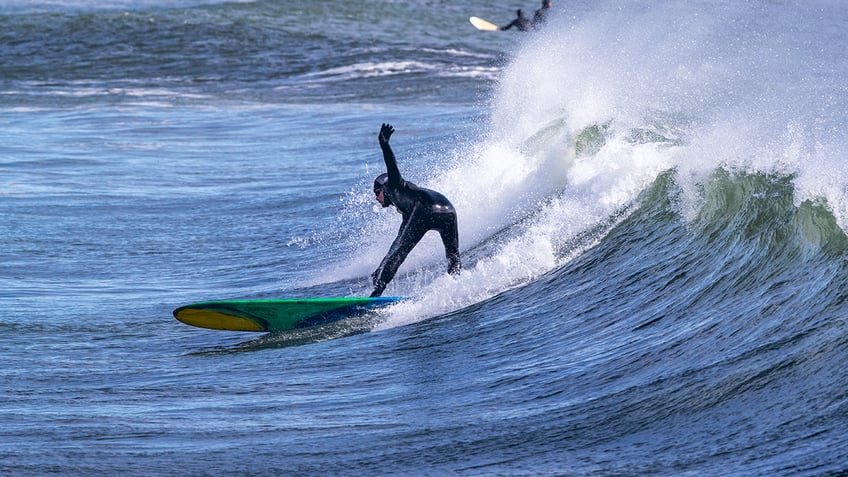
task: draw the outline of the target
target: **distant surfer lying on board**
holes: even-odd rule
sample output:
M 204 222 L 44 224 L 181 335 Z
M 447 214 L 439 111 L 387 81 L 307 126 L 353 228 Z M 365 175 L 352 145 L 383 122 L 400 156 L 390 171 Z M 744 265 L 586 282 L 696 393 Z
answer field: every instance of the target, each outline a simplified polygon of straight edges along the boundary
M 508 30 L 515 27 L 520 31 L 526 32 L 532 30 L 533 26 L 530 21 L 524 14 L 522 9 L 518 9 L 516 13 L 517 17 L 512 22 L 505 26 L 500 28 L 502 30 Z
M 516 19 L 508 25 L 499 29 L 503 30 L 507 30 L 515 26 L 520 31 L 529 31 L 542 28 L 545 24 L 547 20 L 547 15 L 552 5 L 551 0 L 542 0 L 541 8 L 535 11 L 533 20 L 531 21 L 524 15 L 523 10 L 519 9 L 516 13 L 517 15 Z
M 382 124 L 378 138 L 387 172 L 378 176 L 374 181 L 374 191 L 377 201 L 385 208 L 393 204 L 402 216 L 402 221 L 398 234 L 380 265 L 371 275 L 374 287 L 371 297 L 380 296 L 408 255 L 428 231 L 435 230 L 440 234 L 449 264 L 448 273 L 452 275 L 459 275 L 461 266 L 458 245 L 458 231 L 456 211 L 450 201 L 443 195 L 435 191 L 420 187 L 402 178 L 393 152 L 389 144 L 389 140 L 395 129 L 389 124 Z

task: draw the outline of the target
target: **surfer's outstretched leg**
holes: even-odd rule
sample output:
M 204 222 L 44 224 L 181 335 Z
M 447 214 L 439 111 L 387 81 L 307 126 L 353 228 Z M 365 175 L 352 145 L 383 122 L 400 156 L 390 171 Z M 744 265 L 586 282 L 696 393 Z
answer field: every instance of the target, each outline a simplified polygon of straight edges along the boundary
M 389 282 L 393 279 L 399 267 L 405 260 L 411 251 L 423 237 L 428 229 L 416 227 L 407 227 L 398 236 L 390 249 L 390 251 L 381 264 L 380 268 L 371 275 L 374 282 L 374 290 L 371 295 L 373 297 L 380 296 Z
M 455 213 L 450 214 L 443 214 L 444 224 L 437 229 L 441 237 L 445 250 L 446 257 L 449 263 L 448 268 L 448 273 L 454 276 L 460 275 L 461 265 L 459 250 L 458 227 Z

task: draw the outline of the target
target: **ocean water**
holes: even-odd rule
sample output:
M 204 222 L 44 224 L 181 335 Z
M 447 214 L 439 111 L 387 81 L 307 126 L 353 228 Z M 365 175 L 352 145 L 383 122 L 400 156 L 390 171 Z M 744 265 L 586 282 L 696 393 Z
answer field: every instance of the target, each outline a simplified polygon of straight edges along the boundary
M 474 31 L 467 18 L 473 14 L 505 26 L 518 5 L 500 0 L 476 2 L 366 0 L 317 2 L 166 0 L 2 0 L 0 9 L 0 474 L 13 475 L 842 475 L 848 471 L 848 235 L 848 86 L 848 10 L 841 1 L 557 1 L 547 27 L 532 33 Z M 175 321 L 170 311 L 186 303 L 212 299 L 367 295 L 370 276 L 393 239 L 401 218 L 391 209 L 380 209 L 371 195 L 371 180 L 384 169 L 376 136 L 383 121 L 397 127 L 392 141 L 405 177 L 446 194 L 458 209 L 464 273 L 449 278 L 438 235 L 427 235 L 385 293 L 412 298 L 372 315 L 298 332 L 265 335 L 197 329 Z

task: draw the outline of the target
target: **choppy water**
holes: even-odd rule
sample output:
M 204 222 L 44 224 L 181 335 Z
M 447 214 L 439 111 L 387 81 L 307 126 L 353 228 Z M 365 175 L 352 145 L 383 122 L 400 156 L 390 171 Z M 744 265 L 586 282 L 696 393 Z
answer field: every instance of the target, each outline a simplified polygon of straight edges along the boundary
M 848 336 L 844 307 L 848 296 L 848 176 L 846 146 L 848 13 L 840 2 L 557 2 L 548 28 L 533 34 L 478 32 L 466 21 L 473 14 L 506 25 L 517 6 L 503 2 L 317 2 L 103 1 L 0 1 L 0 469 L 4 474 L 253 475 L 326 474 L 359 475 L 837 475 L 848 471 L 848 376 L 844 369 Z M 289 334 L 259 335 L 193 329 L 172 319 L 171 310 L 188 302 L 213 299 L 367 294 L 370 275 L 394 238 L 400 215 L 375 206 L 369 184 L 383 167 L 375 135 L 382 121 L 397 127 L 393 142 L 406 178 L 444 192 L 459 210 L 463 275 L 448 278 L 438 236 L 426 237 L 386 292 L 414 298 L 374 316 Z

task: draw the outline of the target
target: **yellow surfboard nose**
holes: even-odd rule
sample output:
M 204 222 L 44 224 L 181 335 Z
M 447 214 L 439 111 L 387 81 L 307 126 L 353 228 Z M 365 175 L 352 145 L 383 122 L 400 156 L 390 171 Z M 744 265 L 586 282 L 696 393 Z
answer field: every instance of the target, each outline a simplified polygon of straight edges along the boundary
M 260 332 L 265 330 L 261 325 L 249 319 L 232 315 L 223 314 L 212 310 L 202 310 L 187 308 L 175 312 L 175 318 L 186 324 L 198 327 L 212 329 L 226 329 L 234 331 L 253 331 Z

